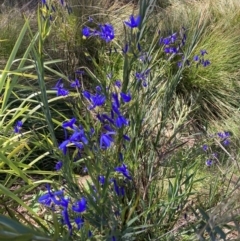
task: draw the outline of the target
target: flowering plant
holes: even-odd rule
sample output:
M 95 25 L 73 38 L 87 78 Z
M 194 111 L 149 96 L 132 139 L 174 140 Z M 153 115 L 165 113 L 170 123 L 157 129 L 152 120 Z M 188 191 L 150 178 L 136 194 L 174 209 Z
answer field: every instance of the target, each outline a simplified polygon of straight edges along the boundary
M 168 238 L 177 222 L 182 216 L 187 220 L 184 208 L 192 195 L 199 163 L 195 160 L 188 166 L 183 154 L 172 158 L 169 153 L 180 153 L 187 142 L 179 137 L 193 109 L 190 100 L 186 102 L 179 98 L 178 88 L 182 83 L 187 72 L 211 69 L 211 49 L 206 50 L 199 45 L 200 51 L 195 51 L 198 41 L 198 27 L 194 38 L 189 40 L 189 26 L 162 33 L 152 22 L 151 15 L 154 1 L 141 0 L 138 14 L 134 13 L 122 20 L 122 26 L 125 31 L 124 39 L 119 38 L 119 31 L 110 20 L 93 25 L 94 16 L 84 23 L 78 33 L 84 43 L 93 40 L 102 44 L 98 51 L 99 61 L 92 56 L 90 52 L 86 54 L 92 62 L 92 68 L 79 65 L 70 78 L 48 66 L 48 62 L 44 62 L 44 46 L 57 17 L 57 9 L 63 7 L 68 14 L 72 14 L 71 9 L 65 1 L 60 1 L 56 8 L 53 1 L 43 1 L 38 18 L 39 32 L 36 36 L 39 48 L 32 48 L 39 87 L 39 91 L 23 101 L 24 110 L 18 112 L 10 123 L 14 135 L 8 141 L 10 147 L 15 140 L 30 142 L 33 148 L 39 144 L 46 152 L 31 162 L 29 167 L 39 160 L 50 156 L 53 166 L 48 178 L 35 183 L 48 184 L 41 186 L 45 193 L 40 193 L 35 201 L 47 213 L 43 218 L 35 217 L 43 230 L 57 240 L 65 239 L 72 240 L 153 240 L 160 238 Z M 21 169 L 31 173 L 21 162 L 16 170 L 15 162 L 7 162 L 25 182 L 31 183 Z M 218 140 L 225 146 L 229 146 L 231 138 L 229 132 L 217 133 Z M 29 128 L 29 123 L 40 120 L 45 126 L 35 133 L 38 128 Z M 54 73 L 55 82 L 50 88 L 46 72 Z M 211 167 L 214 163 L 213 159 L 207 158 L 206 165 Z M 209 146 L 205 144 L 203 148 L 204 153 L 209 154 Z M 81 183 L 83 173 L 88 181 Z M 11 157 L 15 153 L 4 149 Z M 155 26 L 153 37 L 149 36 Z M 65 106 L 68 110 L 67 115 L 64 111 Z M 172 173 L 168 174 L 168 168 Z M 11 195 L 17 200 L 17 196 Z

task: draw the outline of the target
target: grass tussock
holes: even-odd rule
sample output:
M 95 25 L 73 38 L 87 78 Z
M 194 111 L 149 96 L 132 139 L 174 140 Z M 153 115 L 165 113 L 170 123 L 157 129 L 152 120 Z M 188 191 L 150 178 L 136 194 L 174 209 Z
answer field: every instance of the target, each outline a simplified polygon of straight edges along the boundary
M 230 1 L 172 1 L 171 6 L 160 12 L 157 16 L 160 20 L 159 27 L 167 36 L 169 30 L 175 32 L 183 26 L 187 28 L 187 36 L 189 45 L 194 37 L 194 29 L 198 26 L 203 28 L 203 32 L 196 42 L 189 57 L 192 62 L 194 56 L 199 54 L 201 50 L 207 50 L 208 54 L 205 56 L 212 62 L 208 69 L 200 66 L 184 71 L 182 79 L 177 87 L 177 93 L 188 100 L 191 98 L 196 105 L 197 109 L 193 117 L 203 123 L 204 120 L 214 121 L 234 115 L 235 111 L 239 105 L 239 67 L 238 69 L 240 43 L 239 39 L 240 23 L 236 20 L 240 18 L 239 7 L 239 1 Z M 200 19 L 197 24 L 196 19 Z

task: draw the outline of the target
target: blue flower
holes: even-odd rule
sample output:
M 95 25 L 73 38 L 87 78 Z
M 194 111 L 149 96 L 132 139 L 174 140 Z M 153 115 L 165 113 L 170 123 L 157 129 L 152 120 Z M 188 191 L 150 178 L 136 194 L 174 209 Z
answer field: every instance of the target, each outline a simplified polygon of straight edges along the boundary
M 57 83 L 53 89 L 56 89 L 57 91 L 57 96 L 64 96 L 68 95 L 69 91 L 68 93 L 68 90 L 64 89 L 63 86 L 64 86 L 62 82 L 62 79 L 59 79 Z
M 83 142 L 84 144 L 88 144 L 88 140 L 86 136 L 83 128 L 81 126 L 79 129 L 75 129 L 74 133 L 72 135 L 69 139 L 69 141 L 74 142 Z
M 118 185 L 115 179 L 110 180 L 114 183 L 114 189 L 115 193 L 119 196 L 124 196 L 125 193 L 123 185 L 122 187 L 118 186 Z
M 105 181 L 105 177 L 101 175 L 99 177 L 98 175 L 98 180 L 101 185 L 104 185 Z
M 136 73 L 135 76 L 137 80 L 144 80 L 145 79 L 145 75 L 142 73 Z
M 101 38 L 107 42 L 109 42 L 114 39 L 115 35 L 114 34 L 114 29 L 112 25 L 110 24 L 103 24 L 105 25 L 100 25 L 100 30 L 99 34 L 100 38 Z
M 93 95 L 89 94 L 91 93 L 87 91 L 83 91 L 83 93 L 82 93 L 84 97 L 90 101 L 91 101 L 91 96 Z
M 126 141 L 130 141 L 131 140 L 129 136 L 124 134 L 123 137 Z
M 121 107 L 120 106 L 118 95 L 117 93 L 112 93 L 112 97 L 114 104 L 116 107 L 117 108 Z
M 175 42 L 177 39 L 177 33 L 173 33 L 173 34 L 165 38 L 161 38 L 159 43 L 165 45 L 169 45 L 175 43 Z
M 204 55 L 207 54 L 208 54 L 206 50 L 200 50 L 200 57 L 199 55 L 195 55 L 193 58 L 194 61 L 197 62 L 197 67 L 198 65 L 198 64 L 202 64 L 203 67 L 206 67 L 212 63 L 208 60 L 204 60 Z
M 112 115 L 113 119 L 114 117 L 114 113 L 118 115 L 121 115 L 120 111 L 116 105 L 116 104 L 113 103 L 112 106 L 113 117 Z
M 181 61 L 178 61 L 177 65 L 180 69 L 183 65 Z
M 160 44 L 169 45 L 170 44 L 170 40 L 169 37 L 163 38 L 161 36 L 159 43 Z
M 55 198 L 57 197 L 59 198 L 63 197 L 63 192 L 62 190 L 54 192 L 51 191 L 50 186 L 51 185 L 46 185 L 48 192 L 40 197 L 39 196 L 38 202 L 46 206 L 50 207 L 52 203 L 57 204 L 55 205 L 59 205 L 59 201 Z
M 115 86 L 118 86 L 116 87 L 121 88 L 122 85 L 120 80 L 116 80 L 115 82 Z
M 81 198 L 81 200 L 77 201 L 75 205 L 72 206 L 72 210 L 76 212 L 82 213 L 82 212 L 86 211 L 87 207 L 87 202 L 86 198 L 82 197 L 84 198 Z
M 226 138 L 229 137 L 230 137 L 230 133 L 225 131 L 224 134 Z
M 76 80 L 72 82 L 70 86 L 74 88 L 79 88 L 81 86 L 78 79 L 74 79 Z
M 220 137 L 222 139 L 230 137 L 230 133 L 225 131 L 226 132 L 221 132 L 217 133 L 218 137 Z
M 140 81 L 141 80 L 146 80 L 147 76 L 148 78 L 149 70 L 148 70 L 141 72 L 137 72 L 135 75 L 135 77 L 138 78 L 136 79 Z
M 22 121 L 17 121 L 14 127 L 14 133 L 17 133 L 15 134 L 20 133 L 20 131 L 22 127 L 23 124 Z
M 107 120 L 114 125 L 114 121 L 113 118 L 110 117 L 106 114 L 101 114 L 103 115 L 97 114 L 97 117 L 100 122 L 104 123 L 104 120 Z
M 203 67 L 206 67 L 212 63 L 208 60 L 203 60 L 202 63 Z
M 69 205 L 70 198 L 67 198 L 61 197 L 59 201 L 57 201 L 59 206 L 63 207 L 64 208 L 68 208 L 68 203 Z
M 203 151 L 205 151 L 206 152 L 208 148 L 208 145 L 204 144 L 202 147 Z
M 132 179 L 129 173 L 129 170 L 128 170 L 126 165 L 124 164 L 121 165 L 123 166 L 117 167 L 114 169 L 115 171 L 120 173 L 124 175 L 127 179 L 131 180 Z
M 177 33 L 174 33 L 169 37 L 171 41 L 171 43 L 175 43 L 175 42 L 177 39 Z
M 196 54 L 193 58 L 193 60 L 197 62 L 198 61 L 200 60 L 199 56 L 197 55 Z
M 225 137 L 224 133 L 220 132 L 216 134 L 219 136 L 217 137 L 223 138 L 221 139 L 225 138 Z
M 100 86 L 96 86 L 96 92 L 100 94 L 101 94 L 101 87 Z
M 224 146 L 228 146 L 230 144 L 230 140 L 228 139 L 226 139 L 222 142 Z
M 59 88 L 57 94 L 57 96 L 67 96 L 69 93 L 69 91 L 63 88 Z
M 205 164 L 209 167 L 212 166 L 213 162 L 211 159 L 208 159 Z
M 106 100 L 106 98 L 103 94 L 99 93 L 98 93 L 95 95 L 90 94 L 88 91 L 83 91 L 83 96 L 87 99 L 92 103 L 92 106 L 89 106 L 89 108 L 90 110 L 95 108 L 95 107 L 104 105 Z
M 72 118 L 71 120 L 64 122 L 63 121 L 62 127 L 65 128 L 70 127 L 68 128 L 74 129 L 74 125 L 76 121 L 76 118 Z
M 103 125 L 104 129 L 110 132 L 113 132 L 114 131 L 112 127 L 109 125 L 104 125 L 104 127 Z
M 200 54 L 203 56 L 206 54 L 208 54 L 206 50 L 200 50 Z
M 81 150 L 84 149 L 84 145 L 80 142 L 73 142 L 73 143 L 77 148 Z
M 59 145 L 59 149 L 62 150 L 63 154 L 66 155 L 67 151 L 67 144 L 71 143 L 70 142 L 69 140 L 64 140 L 66 141 L 62 142 L 63 143 Z
M 131 101 L 131 94 L 130 93 L 126 94 L 122 92 L 120 94 L 123 101 L 124 102 L 126 103 Z
M 58 161 L 55 166 L 55 170 L 58 171 L 62 168 L 63 164 L 63 162 L 62 161 Z
M 150 71 L 150 69 L 148 69 L 144 71 L 139 73 L 138 71 L 135 75 L 135 76 L 137 80 L 138 81 L 142 81 L 143 88 L 144 87 L 148 86 L 147 85 L 147 78 Z
M 133 15 L 131 15 L 129 21 L 124 21 L 124 22 L 127 26 L 131 28 L 135 28 L 139 26 L 140 24 L 141 19 L 140 16 L 137 16 L 135 19 Z
M 118 115 L 118 118 L 117 116 L 115 124 L 117 128 L 120 128 L 125 125 L 126 127 L 129 123 L 128 120 L 123 116 L 122 115 Z
M 83 36 L 88 37 L 92 35 L 91 32 L 90 28 L 88 27 L 84 27 L 82 30 L 82 32 Z
M 72 227 L 69 217 L 68 211 L 66 207 L 65 207 L 62 212 L 63 224 L 66 224 L 68 227 L 70 234 L 72 233 Z
M 115 132 L 108 132 L 106 133 L 101 134 L 100 139 L 100 147 L 101 149 L 105 149 L 109 148 L 114 141 L 112 137 L 110 136 L 115 134 Z
M 178 53 L 178 49 L 175 47 L 165 47 L 164 50 L 165 53 L 170 54 L 177 54 Z
M 64 0 L 60 0 L 61 5 L 63 6 L 64 4 Z
M 84 223 L 84 219 L 80 217 L 76 217 L 74 220 L 77 225 L 78 230 L 79 230 L 83 227 Z
M 92 233 L 89 229 L 88 234 L 89 239 L 91 236 L 92 238 Z

